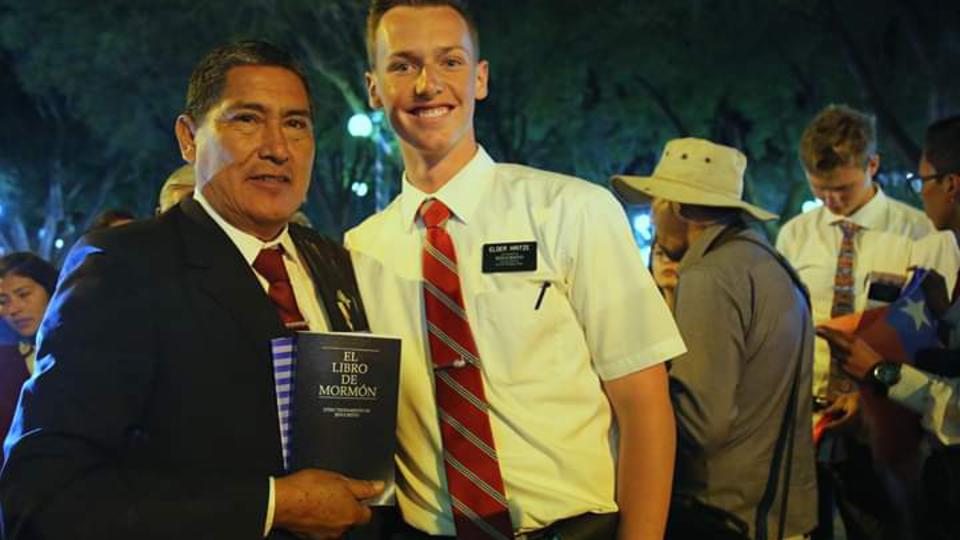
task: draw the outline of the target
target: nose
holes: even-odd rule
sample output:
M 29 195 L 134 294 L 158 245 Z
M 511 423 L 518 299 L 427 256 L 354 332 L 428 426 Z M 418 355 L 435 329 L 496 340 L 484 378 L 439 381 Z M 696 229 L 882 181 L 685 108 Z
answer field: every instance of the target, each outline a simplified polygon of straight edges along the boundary
M 443 89 L 442 83 L 436 75 L 434 69 L 429 66 L 425 65 L 421 68 L 416 81 L 415 90 L 417 97 L 432 98 L 440 94 Z
M 289 145 L 286 134 L 283 129 L 282 120 L 267 122 L 263 130 L 259 154 L 261 158 L 279 164 L 285 163 L 290 157 L 290 152 Z

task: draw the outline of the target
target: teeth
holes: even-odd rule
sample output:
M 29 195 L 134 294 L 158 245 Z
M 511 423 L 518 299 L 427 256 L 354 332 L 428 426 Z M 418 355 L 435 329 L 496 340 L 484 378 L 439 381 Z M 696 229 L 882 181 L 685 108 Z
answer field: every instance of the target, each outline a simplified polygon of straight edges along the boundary
M 417 116 L 423 118 L 436 118 L 444 115 L 449 112 L 449 107 L 438 107 L 434 108 L 426 109 L 421 109 L 417 111 Z

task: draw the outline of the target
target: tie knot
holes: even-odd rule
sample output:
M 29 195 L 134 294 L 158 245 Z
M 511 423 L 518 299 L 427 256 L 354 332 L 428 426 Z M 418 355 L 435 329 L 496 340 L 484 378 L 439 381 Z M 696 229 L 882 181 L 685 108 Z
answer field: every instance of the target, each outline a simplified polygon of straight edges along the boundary
M 436 199 L 428 199 L 420 206 L 420 214 L 425 226 L 429 228 L 438 227 L 443 227 L 445 223 L 451 216 L 450 210 L 440 201 Z
M 256 258 L 253 264 L 253 268 L 271 283 L 290 281 L 283 262 L 283 252 L 282 247 L 278 246 L 277 248 L 268 248 L 262 249 Z
M 844 220 L 839 222 L 839 226 L 845 237 L 851 237 L 863 228 L 859 225 L 851 221 Z

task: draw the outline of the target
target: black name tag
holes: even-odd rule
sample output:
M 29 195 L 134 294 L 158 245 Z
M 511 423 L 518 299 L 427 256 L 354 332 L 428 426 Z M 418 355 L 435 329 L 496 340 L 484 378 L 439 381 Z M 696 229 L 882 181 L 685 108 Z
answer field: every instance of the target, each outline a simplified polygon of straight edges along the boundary
M 537 242 L 514 242 L 510 243 L 483 244 L 482 273 L 522 272 L 527 271 L 533 271 L 537 269 Z

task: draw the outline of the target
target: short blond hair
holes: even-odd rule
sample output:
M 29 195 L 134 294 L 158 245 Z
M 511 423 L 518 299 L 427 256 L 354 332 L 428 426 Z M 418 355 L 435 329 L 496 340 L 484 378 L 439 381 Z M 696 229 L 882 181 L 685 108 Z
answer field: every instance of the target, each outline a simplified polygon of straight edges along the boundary
M 163 185 L 159 194 L 157 213 L 162 214 L 180 202 L 180 200 L 193 193 L 195 186 L 195 172 L 192 164 L 188 164 L 179 168 L 170 175 Z
M 804 130 L 800 144 L 799 155 L 805 169 L 809 174 L 826 175 L 843 166 L 865 166 L 877 152 L 876 120 L 872 115 L 861 112 L 844 105 L 830 105 L 821 111 Z

